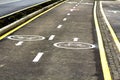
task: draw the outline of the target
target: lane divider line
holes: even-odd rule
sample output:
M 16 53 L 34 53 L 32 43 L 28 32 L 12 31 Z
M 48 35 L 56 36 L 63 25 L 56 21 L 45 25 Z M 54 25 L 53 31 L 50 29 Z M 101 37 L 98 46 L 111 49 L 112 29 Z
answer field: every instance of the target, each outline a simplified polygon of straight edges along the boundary
M 53 40 L 55 37 L 55 35 L 51 35 L 48 40 Z
M 59 29 L 64 25 L 58 25 L 57 28 Z
M 106 53 L 104 47 L 103 40 L 99 26 L 99 25 L 96 12 L 97 2 L 98 1 L 95 1 L 94 8 L 94 20 L 97 34 L 98 42 L 99 49 L 100 57 L 102 68 L 104 80 L 112 80 L 111 74 L 110 71 L 107 60 L 106 55 Z
M 73 41 L 76 42 L 80 39 L 76 37 L 77 38 L 73 38 Z
M 79 6 L 77 4 L 74 6 Z
M 14 45 L 18 46 L 21 46 L 24 42 L 23 41 L 20 41 Z
M 120 43 L 114 31 L 107 18 L 104 11 L 103 12 L 102 2 L 100 0 L 100 9 L 104 19 L 108 27 L 114 41 L 120 53 Z
M 73 12 L 73 9 L 70 9 L 71 12 Z
M 68 18 L 64 18 L 63 21 L 66 21 L 67 19 Z
M 39 61 L 44 53 L 43 52 L 39 52 L 33 60 L 34 61 L 31 61 L 35 63 Z
M 67 13 L 68 16 L 72 14 L 68 13 Z
M 37 15 L 24 23 L 20 25 L 12 30 L 1 36 L 0 35 L 0 40 L 1 40 L 7 36 L 11 34 L 21 28 L 34 20 L 44 14 L 48 12 L 58 6 L 64 3 L 65 2 L 67 1 L 64 1 L 56 5 L 45 11 Z

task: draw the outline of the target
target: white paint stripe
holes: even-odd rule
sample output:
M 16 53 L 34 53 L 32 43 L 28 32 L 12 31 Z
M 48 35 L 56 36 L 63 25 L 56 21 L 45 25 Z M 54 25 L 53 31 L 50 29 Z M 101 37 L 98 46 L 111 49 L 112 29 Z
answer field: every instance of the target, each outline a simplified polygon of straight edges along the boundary
M 67 13 L 68 16 L 72 14 L 68 13 Z
M 55 35 L 51 35 L 48 40 L 53 40 L 55 37 Z
M 74 5 L 77 6 L 79 5 Z
M 24 42 L 23 41 L 20 41 L 14 45 L 18 46 L 21 46 Z
M 64 18 L 63 21 L 66 21 L 67 19 L 68 18 Z
M 73 9 L 70 9 L 71 12 L 73 12 Z
M 35 58 L 34 58 L 32 62 L 38 62 L 44 53 L 43 52 L 39 52 Z
M 58 25 L 57 27 L 58 29 L 62 27 L 64 25 Z
M 73 38 L 73 41 L 78 41 L 80 39 L 78 38 Z
M 1 68 L 5 66 L 5 64 L 1 64 L 0 67 Z

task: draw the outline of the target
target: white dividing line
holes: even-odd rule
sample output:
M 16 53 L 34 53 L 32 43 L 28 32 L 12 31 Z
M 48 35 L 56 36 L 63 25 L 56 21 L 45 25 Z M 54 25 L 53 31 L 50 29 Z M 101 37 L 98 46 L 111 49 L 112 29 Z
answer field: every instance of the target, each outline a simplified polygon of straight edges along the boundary
M 73 12 L 73 9 L 70 9 L 71 12 Z
M 68 16 L 72 14 L 68 13 L 67 13 Z
M 77 6 L 79 5 L 74 5 Z
M 74 40 L 75 42 L 79 40 L 79 38 L 73 38 L 73 42 Z
M 63 21 L 66 21 L 67 19 L 68 18 L 64 18 Z
M 48 40 L 53 40 L 55 37 L 55 35 L 51 35 Z
M 59 29 L 64 25 L 58 25 L 57 28 Z
M 34 58 L 32 62 L 34 62 L 34 63 L 38 62 L 44 53 L 43 52 L 39 52 L 35 58 Z
M 2 64 L 1 66 L 0 64 L 0 68 L 4 67 L 5 65 L 6 64 Z
M 18 46 L 21 46 L 24 42 L 23 41 L 20 41 L 14 45 Z

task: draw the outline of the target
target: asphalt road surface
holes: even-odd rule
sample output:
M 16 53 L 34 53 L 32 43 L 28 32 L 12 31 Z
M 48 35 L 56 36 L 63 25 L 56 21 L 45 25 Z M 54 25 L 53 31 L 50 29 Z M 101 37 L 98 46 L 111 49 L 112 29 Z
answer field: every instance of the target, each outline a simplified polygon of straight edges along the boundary
M 119 23 L 120 19 L 120 16 L 119 18 L 120 14 L 120 1 L 104 1 L 103 3 L 103 7 L 105 12 L 105 16 L 106 15 L 108 19 L 116 34 L 119 40 L 120 40 L 120 21 Z
M 31 6 L 35 4 L 41 3 L 46 1 L 48 0 L 0 0 L 0 17 L 11 13 L 25 8 Z
M 53 9 L 47 13 L 41 16 L 35 20 L 25 26 L 6 38 L 1 41 L 0 42 L 0 80 L 103 80 L 100 62 L 99 60 L 99 56 L 96 38 L 95 28 L 93 22 L 93 17 L 92 13 L 93 9 L 93 1 L 91 0 L 82 0 L 84 1 L 76 0 L 70 0 Z

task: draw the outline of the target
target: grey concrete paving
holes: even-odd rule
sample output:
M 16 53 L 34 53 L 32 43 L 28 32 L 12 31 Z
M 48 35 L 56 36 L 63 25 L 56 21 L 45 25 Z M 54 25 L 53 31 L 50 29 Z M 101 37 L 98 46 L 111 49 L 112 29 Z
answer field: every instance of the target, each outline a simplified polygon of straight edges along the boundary
M 38 18 L 22 28 L 11 35 L 9 36 L 20 35 L 31 35 L 44 36 L 45 38 L 44 40 L 32 41 L 23 41 L 26 40 L 35 40 L 38 38 L 34 37 L 21 37 L 23 36 L 17 37 L 10 37 L 13 39 L 21 39 L 19 40 L 11 40 L 7 38 L 1 41 L 0 42 L 0 80 L 52 80 L 103 80 L 100 62 L 99 59 L 99 55 L 98 51 L 94 24 L 93 23 L 93 17 L 92 13 L 93 5 L 93 1 L 89 0 L 83 0 L 82 2 L 78 0 L 70 0 L 52 10 Z M 75 42 L 71 44 L 70 43 L 60 44 L 56 45 L 62 47 L 63 46 L 68 48 L 59 48 L 52 45 L 59 42 Z M 97 47 L 95 47 L 88 49 L 75 49 L 78 48 L 84 48 L 93 47 L 90 45 L 85 45 L 84 43 L 94 44 L 92 45 Z M 74 44 L 78 42 L 82 42 L 82 44 Z M 70 48 L 76 48 L 74 49 L 68 49 Z M 37 63 L 37 59 L 39 59 L 38 61 Z
M 31 6 L 35 4 L 41 3 L 46 1 L 48 0 L 0 0 L 0 17 L 2 17 L 3 16 L 11 13 L 25 8 Z

